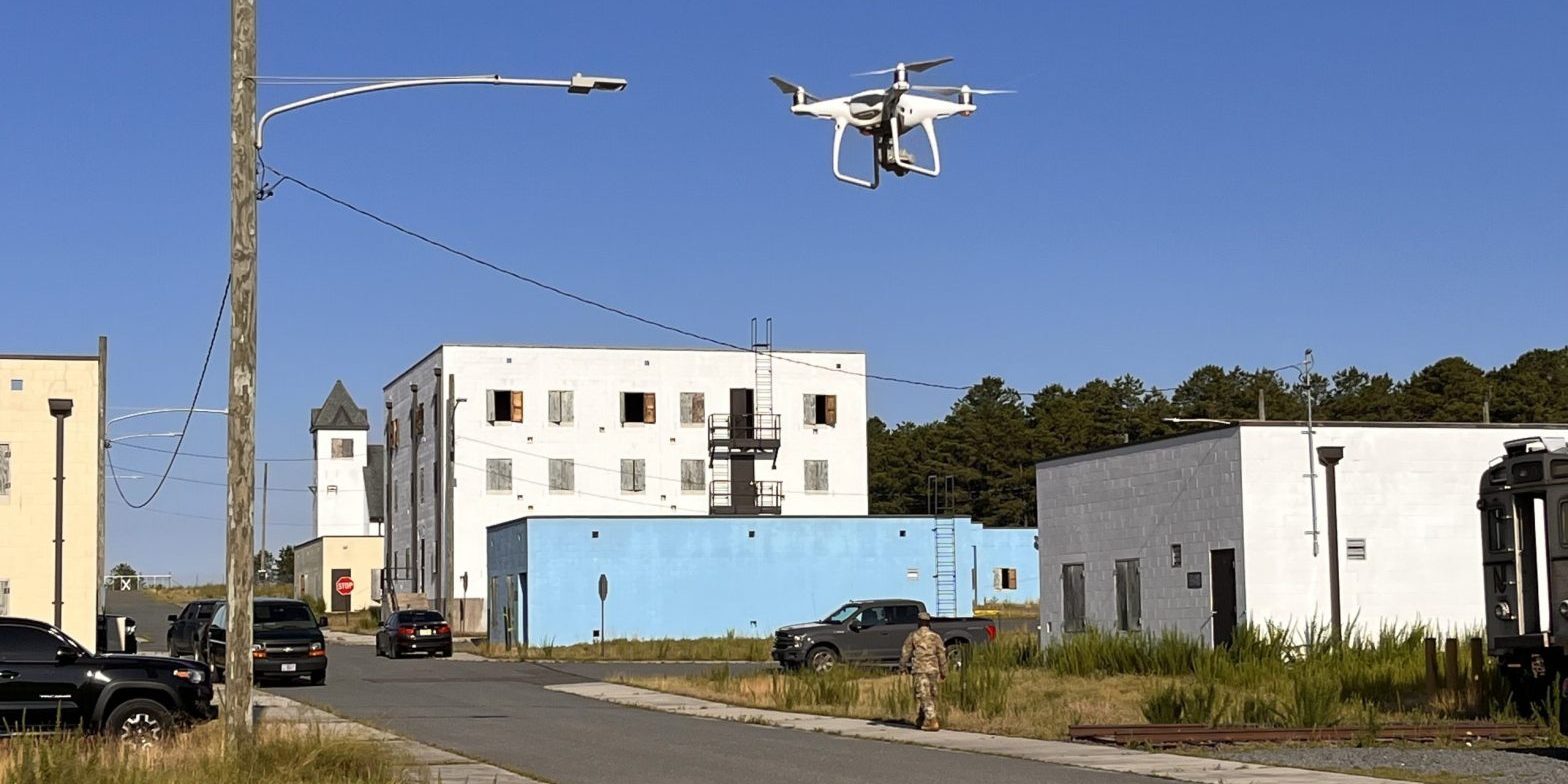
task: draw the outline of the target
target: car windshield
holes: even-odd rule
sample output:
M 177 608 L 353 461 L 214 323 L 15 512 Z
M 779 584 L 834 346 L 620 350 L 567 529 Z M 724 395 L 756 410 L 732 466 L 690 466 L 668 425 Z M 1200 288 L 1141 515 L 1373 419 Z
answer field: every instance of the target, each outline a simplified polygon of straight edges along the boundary
M 259 603 L 254 606 L 254 625 L 258 627 L 279 628 L 316 628 L 316 620 L 310 609 L 302 603 Z
M 860 605 L 856 604 L 847 604 L 832 613 L 824 619 L 825 623 L 841 624 L 860 610 Z

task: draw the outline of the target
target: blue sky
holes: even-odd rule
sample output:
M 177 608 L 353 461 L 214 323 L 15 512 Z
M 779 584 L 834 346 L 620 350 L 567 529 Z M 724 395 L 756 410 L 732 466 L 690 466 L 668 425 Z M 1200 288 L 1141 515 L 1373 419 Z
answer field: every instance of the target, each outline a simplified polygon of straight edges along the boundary
M 348 100 L 289 115 L 269 125 L 266 160 L 281 169 L 463 248 L 573 290 L 739 343 L 752 316 L 773 316 L 780 345 L 865 349 L 874 371 L 958 384 L 996 373 L 1024 389 L 1128 373 L 1168 386 L 1201 364 L 1281 365 L 1313 346 L 1324 370 L 1350 365 L 1402 374 L 1453 353 L 1490 367 L 1538 345 L 1559 345 L 1568 235 L 1568 7 L 1560 3 L 1350 2 L 840 3 L 263 3 L 259 14 L 262 75 L 501 73 L 551 78 L 579 71 L 629 77 L 626 94 L 587 96 L 483 87 L 409 91 Z M 14 6 L 0 20 L 0 289 L 6 309 L 0 352 L 92 352 L 98 333 L 111 336 L 110 404 L 117 412 L 187 402 L 228 267 L 227 3 L 188 0 L 153 4 L 60 2 Z M 442 340 L 667 345 L 673 338 L 475 269 L 288 187 L 261 205 L 259 455 L 308 456 L 307 415 L 339 377 L 374 416 L 382 384 Z M 827 96 L 881 84 L 849 73 L 942 54 L 958 57 L 929 81 L 1019 89 L 941 127 L 943 177 L 902 179 L 866 193 L 829 176 L 830 125 L 793 117 L 766 77 L 777 72 Z M 110 503 L 109 558 L 205 581 L 221 574 L 223 487 L 174 480 L 145 512 Z M 269 546 L 307 537 L 309 463 L 274 463 Z M 872 412 L 892 420 L 940 417 L 953 394 L 873 383 Z M 221 455 L 223 419 L 198 416 L 187 448 Z M 222 483 L 223 461 L 191 457 L 176 464 L 174 477 Z M 126 474 L 157 474 L 162 454 L 116 449 Z M 226 356 L 220 349 L 202 403 L 224 405 Z M 263 108 L 308 95 L 309 89 L 266 86 Z M 144 419 L 134 430 L 176 429 L 179 422 Z M 151 490 L 149 480 L 125 481 L 133 501 Z

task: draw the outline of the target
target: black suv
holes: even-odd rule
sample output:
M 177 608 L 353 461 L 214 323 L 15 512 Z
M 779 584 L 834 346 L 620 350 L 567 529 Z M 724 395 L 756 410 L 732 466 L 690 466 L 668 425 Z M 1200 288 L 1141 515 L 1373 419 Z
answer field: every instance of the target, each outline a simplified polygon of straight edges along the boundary
M 167 635 L 167 652 L 172 656 L 197 655 L 202 632 L 210 620 L 216 608 L 223 601 L 218 599 L 205 599 L 189 602 L 178 615 L 168 615 L 168 620 L 171 624 Z
M 253 601 L 252 656 L 255 680 L 307 677 L 313 685 L 325 684 L 328 664 L 325 640 L 319 628 L 328 625 L 325 617 L 317 618 L 308 605 L 299 600 L 282 598 L 258 598 Z M 225 602 L 220 604 L 203 632 L 202 660 L 210 664 L 221 681 L 225 667 L 230 616 Z
M 76 728 L 97 731 L 134 743 L 149 744 L 169 737 L 177 726 L 215 718 L 210 669 L 199 663 L 163 657 L 120 655 L 94 655 L 51 624 L 23 618 L 0 617 L 0 736 L 18 732 Z

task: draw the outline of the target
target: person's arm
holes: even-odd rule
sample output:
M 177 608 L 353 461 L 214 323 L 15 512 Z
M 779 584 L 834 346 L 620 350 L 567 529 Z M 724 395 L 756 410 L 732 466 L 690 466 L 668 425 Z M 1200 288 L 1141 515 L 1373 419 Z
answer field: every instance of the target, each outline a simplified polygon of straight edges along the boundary
M 945 645 L 938 639 L 936 646 L 939 673 L 944 680 L 947 675 L 948 669 L 948 659 Z
M 915 638 L 916 635 L 912 633 L 907 637 L 903 644 L 900 659 L 900 666 L 901 670 L 908 670 L 911 663 Z

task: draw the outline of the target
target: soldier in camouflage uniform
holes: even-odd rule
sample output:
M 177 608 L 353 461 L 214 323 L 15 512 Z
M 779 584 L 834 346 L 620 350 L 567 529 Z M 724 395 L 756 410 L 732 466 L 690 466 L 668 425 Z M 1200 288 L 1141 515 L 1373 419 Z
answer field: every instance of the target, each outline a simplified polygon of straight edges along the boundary
M 903 644 L 900 662 L 902 667 L 912 675 L 915 700 L 919 710 L 917 724 L 921 730 L 935 731 L 939 729 L 935 700 L 939 684 L 947 675 L 947 656 L 942 637 L 930 629 L 931 615 L 922 611 L 917 616 L 918 628 L 908 636 Z

